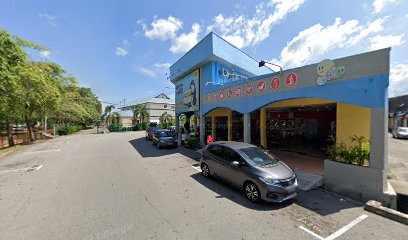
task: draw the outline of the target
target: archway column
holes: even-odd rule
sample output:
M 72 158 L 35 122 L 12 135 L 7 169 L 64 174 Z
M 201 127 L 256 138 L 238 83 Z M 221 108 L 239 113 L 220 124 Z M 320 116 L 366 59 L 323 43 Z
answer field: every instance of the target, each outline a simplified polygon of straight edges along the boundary
M 229 110 L 228 113 L 228 141 L 232 141 L 232 110 Z
M 250 120 L 251 116 L 250 114 L 244 114 L 243 116 L 244 132 L 244 142 L 250 144 L 251 142 L 251 118 Z
M 176 113 L 176 128 L 177 138 L 178 146 L 181 146 L 181 139 L 180 124 L 180 115 L 177 115 Z
M 262 147 L 267 148 L 266 133 L 266 108 L 261 108 L 260 111 L 260 138 L 261 146 L 264 146 Z

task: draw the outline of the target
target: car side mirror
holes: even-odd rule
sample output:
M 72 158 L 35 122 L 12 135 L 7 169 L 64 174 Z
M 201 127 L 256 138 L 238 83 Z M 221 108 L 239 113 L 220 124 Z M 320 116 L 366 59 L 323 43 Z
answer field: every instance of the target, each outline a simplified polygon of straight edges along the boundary
M 231 165 L 237 167 L 240 165 L 238 161 L 235 161 L 231 162 Z

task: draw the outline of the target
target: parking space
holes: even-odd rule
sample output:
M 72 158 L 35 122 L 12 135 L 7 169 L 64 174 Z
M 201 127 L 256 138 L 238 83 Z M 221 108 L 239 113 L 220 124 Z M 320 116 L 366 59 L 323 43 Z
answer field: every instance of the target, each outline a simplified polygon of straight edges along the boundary
M 319 189 L 306 192 L 300 190 L 297 199 L 277 204 L 249 202 L 240 191 L 219 180 L 202 176 L 196 164 L 200 154 L 195 151 L 181 147 L 177 149 L 158 149 L 149 142 L 144 139 L 143 132 L 98 135 L 75 136 L 69 139 L 69 144 L 64 137 L 48 145 L 49 149 L 61 149 L 61 151 L 42 153 L 29 153 L 18 152 L 2 160 L 0 165 L 5 169 L 5 165 L 26 161 L 30 155 L 27 167 L 32 167 L 34 162 L 43 166 L 38 170 L 16 174 L 0 174 L 0 211 L 3 216 L 0 221 L 1 239 L 45 239 L 95 239 L 99 236 L 107 236 L 111 239 L 154 239 L 408 239 L 407 226 L 364 211 L 360 204 L 331 194 Z M 46 146 L 38 145 L 32 151 L 43 150 Z M 8 169 L 16 169 L 22 166 L 15 166 Z

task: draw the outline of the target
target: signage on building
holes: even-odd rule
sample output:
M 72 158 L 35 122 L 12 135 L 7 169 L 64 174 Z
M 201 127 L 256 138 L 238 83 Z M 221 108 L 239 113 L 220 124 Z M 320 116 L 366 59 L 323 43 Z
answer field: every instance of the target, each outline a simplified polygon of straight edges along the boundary
M 180 113 L 184 112 L 195 111 L 199 111 L 199 83 L 200 73 L 199 69 L 194 70 L 194 71 L 178 81 L 175 87 L 175 91 L 176 93 L 175 97 L 176 103 L 176 112 Z
M 324 85 L 329 81 L 340 78 L 344 75 L 345 71 L 345 67 L 341 65 L 337 67 L 333 61 L 329 59 L 324 59 L 326 60 L 322 60 L 317 66 L 316 69 L 317 73 L 319 76 L 316 81 L 316 82 L 319 86 L 323 86 Z
M 232 80 L 244 80 L 249 79 L 246 76 L 236 73 L 235 70 L 229 70 L 225 68 L 222 68 L 220 71 L 220 76 L 224 78 L 226 78 Z
M 281 83 L 281 79 L 278 77 L 274 77 L 269 81 L 264 79 L 262 80 L 256 81 L 253 83 L 247 83 L 234 87 L 217 92 L 210 93 L 207 97 L 207 102 L 228 99 L 253 95 L 257 95 L 267 93 L 271 93 L 281 88 L 282 88 Z M 284 84 L 286 88 L 290 88 L 295 87 L 298 83 L 298 77 L 296 73 L 290 71 L 283 79 L 285 80 Z

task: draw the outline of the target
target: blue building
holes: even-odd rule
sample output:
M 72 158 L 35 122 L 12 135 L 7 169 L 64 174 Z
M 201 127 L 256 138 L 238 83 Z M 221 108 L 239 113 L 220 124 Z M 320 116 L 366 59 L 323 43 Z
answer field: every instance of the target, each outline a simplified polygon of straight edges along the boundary
M 242 141 L 268 148 L 278 155 L 280 150 L 299 153 L 321 160 L 309 160 L 297 161 L 292 167 L 300 166 L 310 170 L 315 174 L 324 175 L 325 188 L 354 196 L 362 200 L 376 199 L 393 206 L 395 201 L 387 180 L 387 96 L 389 81 L 389 48 L 333 60 L 325 59 L 316 64 L 275 72 L 266 67 L 260 67 L 259 62 L 214 33 L 210 33 L 194 47 L 170 67 L 170 81 L 175 84 L 176 108 L 176 131 L 179 132 L 179 116 L 185 114 L 189 122 L 192 117 L 195 126 L 199 126 L 200 143 L 204 145 L 206 137 L 211 134 L 215 140 Z M 328 160 L 324 149 L 334 137 L 337 145 L 354 146 L 353 136 L 369 139 L 370 153 L 369 159 L 359 163 L 360 166 Z

